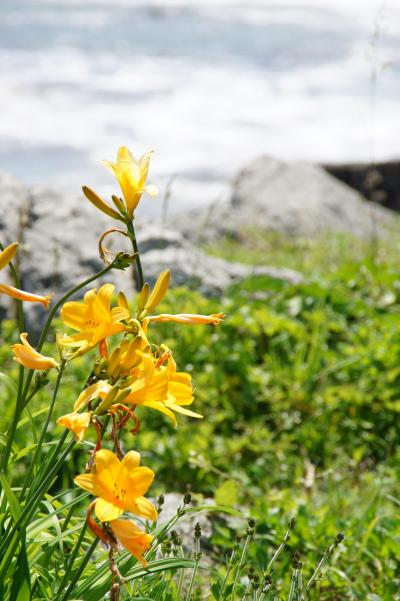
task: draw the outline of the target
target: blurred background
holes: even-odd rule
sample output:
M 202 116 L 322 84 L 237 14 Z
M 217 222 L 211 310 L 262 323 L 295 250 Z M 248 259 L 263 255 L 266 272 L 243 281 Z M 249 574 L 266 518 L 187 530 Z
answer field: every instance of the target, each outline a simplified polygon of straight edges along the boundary
M 98 164 L 101 158 L 112 159 L 118 146 L 125 144 L 139 154 L 150 149 L 155 150 L 150 179 L 163 190 L 169 178 L 174 175 L 172 211 L 201 205 L 227 196 L 231 179 L 242 166 L 263 153 L 279 158 L 334 163 L 379 161 L 400 157 L 399 61 L 400 5 L 396 0 L 192 0 L 83 0 L 2 0 L 0 7 L 0 115 L 0 167 L 29 185 L 39 183 L 78 193 L 83 182 L 107 194 L 115 188 L 112 176 Z M 141 211 L 158 214 L 160 203 L 142 202 Z

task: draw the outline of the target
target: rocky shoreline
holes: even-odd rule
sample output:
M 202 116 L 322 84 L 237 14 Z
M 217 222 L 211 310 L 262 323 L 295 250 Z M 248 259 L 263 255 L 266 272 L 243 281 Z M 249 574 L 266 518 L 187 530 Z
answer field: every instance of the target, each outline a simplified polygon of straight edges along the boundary
M 167 226 L 155 223 L 139 224 L 137 232 L 142 259 L 147 279 L 151 285 L 161 270 L 173 265 L 172 285 L 186 285 L 207 295 L 218 295 L 229 285 L 253 274 L 264 275 L 297 284 L 303 279 L 300 273 L 287 269 L 278 269 L 268 265 L 255 267 L 230 262 L 207 255 L 199 247 L 199 242 L 213 242 L 226 235 L 238 240 L 245 229 L 253 227 L 281 232 L 290 235 L 309 236 L 320 235 L 327 231 L 350 233 L 362 237 L 370 236 L 372 229 L 382 235 L 397 228 L 398 216 L 390 210 L 367 201 L 360 193 L 337 178 L 351 179 L 349 173 L 357 173 L 357 182 L 363 182 L 361 169 L 348 170 L 335 177 L 324 167 L 307 163 L 287 163 L 268 157 L 261 157 L 240 172 L 233 184 L 232 196 L 227 203 L 215 203 L 206 208 L 171 218 Z M 98 238 L 105 230 L 113 225 L 107 217 L 93 208 L 83 197 L 65 197 L 57 191 L 38 187 L 26 187 L 7 173 L 0 173 L 0 240 L 4 244 L 17 240 L 21 241 L 20 264 L 21 281 L 24 288 L 44 294 L 57 290 L 57 294 L 61 294 L 103 267 L 97 252 Z M 133 293 L 134 289 L 132 276 L 126 272 L 114 271 L 106 275 L 109 280 Z M 3 297 L 1 303 L 3 316 L 9 301 Z M 114 249 L 120 249 L 125 240 L 119 239 L 114 245 Z M 41 308 L 35 308 L 35 317 L 40 318 Z

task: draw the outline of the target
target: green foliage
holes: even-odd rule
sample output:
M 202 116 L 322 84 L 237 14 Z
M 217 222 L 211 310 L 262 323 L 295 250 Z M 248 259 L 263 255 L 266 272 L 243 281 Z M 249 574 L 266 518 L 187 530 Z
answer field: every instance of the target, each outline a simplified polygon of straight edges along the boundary
M 306 598 L 323 601 L 349 600 L 394 601 L 400 598 L 400 481 L 399 477 L 400 347 L 400 281 L 395 256 L 398 243 L 382 246 L 374 256 L 361 244 L 340 239 L 313 242 L 256 236 L 253 247 L 225 241 L 213 252 L 261 263 L 269 251 L 268 263 L 303 269 L 305 281 L 297 286 L 266 277 L 255 277 L 233 287 L 219 300 L 207 298 L 183 288 L 171 291 L 157 311 L 169 313 L 188 312 L 208 314 L 223 310 L 227 315 L 222 327 L 152 324 L 152 338 L 171 346 L 179 368 L 192 374 L 197 395 L 193 409 L 204 415 L 204 421 L 180 417 L 177 431 L 163 416 L 146 408 L 137 412 L 144 426 L 134 442 L 157 475 L 153 493 L 194 491 L 198 503 L 207 498 L 240 510 L 256 520 L 256 528 L 247 549 L 236 585 L 237 598 L 244 598 L 250 568 L 262 580 L 271 557 L 284 536 L 289 518 L 296 515 L 297 525 L 272 568 L 273 584 L 264 601 L 289 597 L 294 551 L 299 552 L 306 583 L 326 549 L 341 531 L 346 537 L 331 557 Z M 107 556 L 99 547 L 95 552 L 96 562 L 83 563 L 93 544 L 93 536 L 82 531 L 84 498 L 73 489 L 72 478 L 82 470 L 94 441 L 69 447 L 65 439 L 57 450 L 55 445 L 64 430 L 54 422 L 61 415 L 68 412 L 90 372 L 92 357 L 85 356 L 68 364 L 53 415 L 43 441 L 39 461 L 33 468 L 33 479 L 38 487 L 47 476 L 50 488 L 32 514 L 17 502 L 51 401 L 55 378 L 37 392 L 19 420 L 11 451 L 11 481 L 1 474 L 3 492 L 0 525 L 5 533 L 26 516 L 26 543 L 17 546 L 19 569 L 28 560 L 32 579 L 23 583 L 34 599 L 61 599 L 60 593 L 76 578 L 72 599 L 101 599 L 109 588 Z M 212 538 L 202 540 L 203 555 L 191 598 L 195 599 L 200 585 L 204 599 L 230 599 L 245 538 L 246 523 L 235 514 L 214 518 Z M 177 550 L 157 559 L 148 573 L 123 553 L 119 568 L 130 578 L 123 599 L 183 599 L 196 559 Z M 0 417 L 2 433 L 12 419 L 18 367 L 10 358 L 9 345 L 17 340 L 14 322 L 3 322 L 0 341 L 1 387 L 4 408 Z M 234 551 L 236 534 L 244 535 L 224 588 L 227 561 Z M 53 354 L 54 331 L 43 352 Z M 66 458 L 52 476 L 55 460 L 64 454 Z M 17 560 L 6 554 L 2 560 L 3 567 Z M 124 437 L 125 448 L 132 448 L 132 437 Z M 181 570 L 188 573 L 179 590 Z M 6 520 L 5 506 L 11 514 Z M 7 441 L 3 433 L 0 445 Z

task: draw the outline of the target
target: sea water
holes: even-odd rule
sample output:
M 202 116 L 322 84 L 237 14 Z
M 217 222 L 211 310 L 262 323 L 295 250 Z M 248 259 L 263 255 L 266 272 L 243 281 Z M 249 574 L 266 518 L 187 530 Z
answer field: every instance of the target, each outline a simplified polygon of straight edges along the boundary
M 164 192 L 169 181 L 171 189 L 170 212 L 183 210 L 226 197 L 231 179 L 241 167 L 263 153 L 286 159 L 331 162 L 380 160 L 400 156 L 399 62 L 400 2 L 371 0 L 169 0 L 164 2 L 131 0 L 0 0 L 0 169 L 9 171 L 28 184 L 43 184 L 78 193 L 83 182 L 105 194 L 117 191 L 111 175 L 99 163 L 99 159 L 113 159 L 118 145 L 127 145 L 138 154 L 154 148 L 150 178 Z M 143 204 L 145 213 L 159 214 L 162 203 L 150 199 Z

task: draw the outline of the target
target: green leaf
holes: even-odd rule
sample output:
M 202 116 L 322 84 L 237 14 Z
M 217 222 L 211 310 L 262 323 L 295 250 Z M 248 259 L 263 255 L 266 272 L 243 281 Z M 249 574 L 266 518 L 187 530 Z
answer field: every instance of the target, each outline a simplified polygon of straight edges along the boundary
M 17 391 L 17 386 L 15 382 L 8 376 L 4 373 L 0 371 L 0 383 L 4 385 L 11 394 L 15 394 Z
M 24 540 L 16 563 L 16 568 L 14 574 L 9 601 L 30 601 L 31 594 L 30 571 L 26 551 L 25 541 Z
M 219 505 L 225 505 L 232 506 L 238 504 L 238 486 L 236 481 L 232 480 L 227 480 L 218 487 L 215 493 L 215 497 L 216 501 Z
M 16 496 L 12 490 L 4 473 L 4 472 L 0 471 L 0 481 L 2 486 L 10 508 L 11 513 L 15 523 L 19 517 L 21 513 L 21 508 L 18 501 Z

